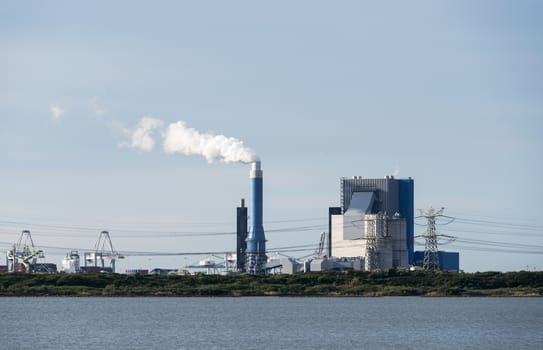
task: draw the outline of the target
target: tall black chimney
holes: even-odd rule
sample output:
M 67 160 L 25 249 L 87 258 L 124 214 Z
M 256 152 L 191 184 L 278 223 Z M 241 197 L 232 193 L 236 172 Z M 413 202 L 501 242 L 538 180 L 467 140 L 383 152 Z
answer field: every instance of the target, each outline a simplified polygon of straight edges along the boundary
M 247 241 L 248 231 L 248 210 L 245 206 L 245 200 L 242 198 L 240 202 L 240 206 L 237 209 L 237 227 L 236 232 L 237 232 L 236 255 L 237 260 L 236 263 L 237 270 L 240 272 L 246 272 L 245 266 L 246 258 Z

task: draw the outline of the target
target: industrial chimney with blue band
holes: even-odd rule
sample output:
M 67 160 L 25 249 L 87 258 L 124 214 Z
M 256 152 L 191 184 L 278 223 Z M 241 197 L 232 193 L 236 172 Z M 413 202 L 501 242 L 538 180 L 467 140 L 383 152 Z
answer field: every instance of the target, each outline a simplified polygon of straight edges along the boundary
M 249 233 L 247 238 L 246 259 L 246 271 L 250 274 L 256 274 L 263 273 L 265 270 L 267 259 L 265 246 L 266 242 L 263 225 L 263 174 L 260 161 L 255 161 L 252 166 L 250 173 L 252 192 L 251 217 L 250 216 L 251 223 Z

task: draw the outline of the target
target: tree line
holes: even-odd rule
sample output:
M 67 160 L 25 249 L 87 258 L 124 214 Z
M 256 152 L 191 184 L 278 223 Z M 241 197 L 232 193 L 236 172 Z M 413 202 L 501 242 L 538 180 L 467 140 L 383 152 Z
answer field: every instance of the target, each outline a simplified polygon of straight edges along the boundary
M 230 276 L 200 274 L 177 276 L 142 275 L 138 274 L 130 275 L 105 273 L 47 274 L 0 273 L 0 296 L 543 296 L 543 272 L 531 272 L 525 271 L 501 273 L 495 272 L 460 273 L 444 271 L 422 271 L 388 270 L 371 272 L 352 271 L 330 272 L 318 272 L 290 275 L 249 275 L 245 274 Z

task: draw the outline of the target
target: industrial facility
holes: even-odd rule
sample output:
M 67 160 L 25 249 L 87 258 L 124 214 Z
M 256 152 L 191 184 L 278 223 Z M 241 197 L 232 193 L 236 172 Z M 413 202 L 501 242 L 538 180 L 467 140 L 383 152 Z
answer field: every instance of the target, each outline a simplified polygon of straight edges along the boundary
M 414 236 L 415 217 L 414 210 L 414 179 L 396 179 L 393 175 L 382 178 L 345 177 L 340 179 L 340 199 L 339 206 L 328 208 L 328 232 L 323 232 L 313 254 L 299 259 L 276 252 L 267 252 L 263 215 L 263 172 L 260 160 L 252 162 L 249 175 L 251 187 L 251 200 L 248 208 L 243 198 L 236 210 L 236 247 L 234 252 L 223 253 L 224 257 L 213 254 L 197 263 L 178 268 L 153 268 L 150 273 L 161 274 L 188 274 L 190 269 L 211 274 L 222 273 L 235 274 L 240 273 L 255 274 L 282 273 L 293 274 L 302 272 L 340 270 L 360 270 L 369 271 L 401 268 L 406 269 L 422 268 L 430 270 L 446 270 L 459 271 L 459 253 L 438 251 L 435 219 L 442 215 L 443 210 L 422 212 L 418 218 L 426 218 L 428 222 L 425 234 Z M 101 231 L 94 248 L 81 254 L 76 250 L 70 250 L 62 261 L 60 271 L 65 273 L 88 272 L 116 272 L 116 261 L 125 257 L 115 249 L 108 231 Z M 30 232 L 24 229 L 18 241 L 6 254 L 6 266 L 0 268 L 9 272 L 56 272 L 56 264 L 38 263 L 38 258 L 44 258 L 43 250 L 35 248 Z M 414 238 L 423 238 L 425 242 L 425 251 L 414 251 Z M 126 270 L 126 274 L 139 273 L 148 273 L 149 269 L 131 269 Z
M 115 272 L 115 261 L 125 257 L 116 251 L 113 247 L 108 231 L 102 231 L 92 250 L 83 253 L 85 265 L 81 266 L 79 251 L 71 250 L 62 261 L 60 272 L 68 273 L 87 272 Z M 45 259 L 44 251 L 35 247 L 30 230 L 23 230 L 17 242 L 6 253 L 6 264 L 4 267 L 0 266 L 0 272 L 24 272 L 31 273 L 35 272 L 48 273 L 57 272 L 57 265 L 53 263 L 41 262 L 37 259 Z
M 122 254 L 118 253 L 114 248 L 108 231 L 101 231 L 99 237 L 92 250 L 83 253 L 83 259 L 84 265 L 81 267 L 80 256 L 78 251 L 71 250 L 62 261 L 62 267 L 61 271 L 66 273 L 89 272 L 109 272 L 114 273 L 116 272 L 115 267 L 116 260 L 125 258 Z
M 392 176 L 386 176 L 380 179 L 369 179 L 358 176 L 340 179 L 340 207 L 329 207 L 328 255 L 326 259 L 317 259 L 312 264 L 312 270 L 343 269 L 347 266 L 368 271 L 396 268 L 409 268 L 424 267 L 424 259 L 420 259 L 421 254 L 428 257 L 428 252 L 414 252 L 414 179 L 397 179 Z M 437 252 L 437 239 L 434 244 L 435 255 L 440 257 L 439 261 L 429 269 L 444 269 L 458 271 L 459 267 L 458 253 Z M 428 240 L 432 239 L 430 235 L 423 235 Z
M 413 179 L 397 179 L 389 175 L 383 179 L 365 179 L 359 176 L 341 179 L 341 207 L 335 210 L 340 214 L 330 215 L 330 224 L 331 230 L 329 238 L 330 246 L 330 257 L 364 258 L 364 270 L 388 269 L 402 267 L 408 268 L 413 259 L 413 224 Z
M 397 179 L 392 176 L 386 176 L 380 179 L 369 179 L 358 176 L 340 179 L 340 206 L 328 208 L 329 225 L 327 234 L 321 237 L 319 245 L 322 249 L 316 251 L 312 258 L 300 262 L 288 257 L 270 258 L 264 266 L 266 258 L 264 230 L 262 226 L 262 173 L 259 162 L 253 163 L 251 173 L 252 189 L 251 228 L 247 230 L 248 217 L 244 199 L 237 209 L 237 238 L 236 243 L 237 267 L 239 272 L 247 272 L 252 274 L 270 272 L 292 273 L 312 271 L 341 270 L 347 269 L 372 271 L 382 269 L 424 267 L 424 256 L 435 255 L 436 264 L 428 269 L 459 270 L 459 253 L 438 251 L 434 253 L 414 251 L 414 179 Z

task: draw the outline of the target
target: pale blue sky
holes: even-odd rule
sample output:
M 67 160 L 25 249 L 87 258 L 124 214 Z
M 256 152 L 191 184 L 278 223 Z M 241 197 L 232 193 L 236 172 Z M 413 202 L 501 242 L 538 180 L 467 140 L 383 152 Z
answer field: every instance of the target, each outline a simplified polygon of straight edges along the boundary
M 461 252 L 461 266 L 465 271 L 543 269 L 543 160 L 543 4 L 538 1 L 413 1 L 409 2 L 323 1 L 277 1 L 269 3 L 250 1 L 169 2 L 99 1 L 32 1 L 3 3 L 0 9 L 0 194 L 0 249 L 15 241 L 22 229 L 31 228 L 37 246 L 92 248 L 101 229 L 109 229 L 117 250 L 184 251 L 231 250 L 235 244 L 234 236 L 161 237 L 170 232 L 230 232 L 235 230 L 235 207 L 241 197 L 249 198 L 248 165 L 239 164 L 208 164 L 203 157 L 165 154 L 159 145 L 152 153 L 117 147 L 126 139 L 120 128 L 133 128 L 143 116 L 158 118 L 169 124 L 183 119 L 190 127 L 238 138 L 260 155 L 264 172 L 266 229 L 283 228 L 292 229 L 267 235 L 269 247 L 316 244 L 327 223 L 327 207 L 339 204 L 339 177 L 348 176 L 380 177 L 394 173 L 415 179 L 415 208 L 446 207 L 446 214 L 460 218 L 490 221 L 487 226 L 455 223 L 440 228 L 442 232 L 464 239 L 484 240 L 483 245 L 456 242 L 442 248 Z M 169 267 L 183 265 L 183 258 L 128 258 L 121 267 Z M 491 241 L 531 245 L 538 254 L 527 253 L 529 248 L 493 246 L 504 252 L 488 251 Z M 50 259 L 58 265 L 65 251 L 50 249 Z M 130 239 L 130 230 L 138 230 L 143 237 Z M 54 119 L 52 107 L 59 107 L 61 113 Z M 290 228 L 312 226 L 302 231 Z

